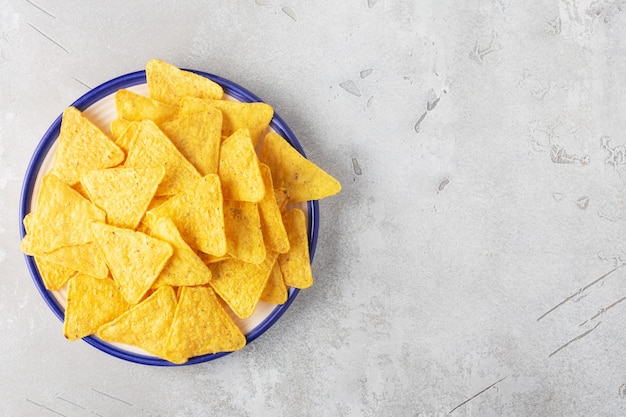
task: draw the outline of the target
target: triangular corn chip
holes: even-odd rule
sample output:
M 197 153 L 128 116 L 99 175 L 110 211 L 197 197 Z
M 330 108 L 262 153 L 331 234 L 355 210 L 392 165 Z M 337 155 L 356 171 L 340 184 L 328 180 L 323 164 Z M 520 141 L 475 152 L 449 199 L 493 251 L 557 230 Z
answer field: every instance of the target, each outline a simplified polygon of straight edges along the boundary
M 131 307 L 124 299 L 115 282 L 111 278 L 99 279 L 84 274 L 80 274 L 70 279 L 68 285 L 67 304 L 63 329 L 65 338 L 72 341 L 94 334 L 100 326 L 115 319 Z
M 48 261 L 97 278 L 106 278 L 109 274 L 109 270 L 102 252 L 99 246 L 93 241 L 88 243 L 61 247 L 50 252 L 40 255 L 41 259 Z
M 177 364 L 185 363 L 189 358 L 200 355 L 234 351 L 241 349 L 246 345 L 246 339 L 244 335 L 221 305 L 212 289 L 208 287 L 181 287 L 175 314 L 168 336 L 164 352 L 166 359 Z
M 222 115 L 220 111 L 215 109 L 211 109 L 207 111 L 192 113 L 181 113 L 176 117 L 160 126 L 162 130 L 183 155 L 190 161 L 201 175 L 216 174 L 218 168 L 221 137 Z
M 146 76 L 150 97 L 159 101 L 172 105 L 177 106 L 182 98 L 188 96 L 202 98 L 221 99 L 223 95 L 223 90 L 221 86 L 213 81 L 207 78 L 189 71 L 182 70 L 173 65 L 157 59 L 151 59 L 146 66 Z
M 235 132 L 223 142 L 220 150 L 219 165 L 218 173 L 222 182 L 223 193 L 225 199 L 254 202 L 258 202 L 262 200 L 265 194 L 265 189 L 259 166 L 259 162 L 247 130 L 243 129 Z
M 277 253 L 269 250 L 263 263 L 258 265 L 247 263 L 237 259 L 230 259 L 208 265 L 213 274 L 213 278 L 209 284 L 215 291 L 230 307 L 237 316 L 241 318 L 247 318 L 252 315 L 258 303 L 260 297 L 265 287 L 274 264 L 276 260 Z
M 124 159 L 124 153 L 111 139 L 74 107 L 69 107 L 64 111 L 58 141 L 58 145 L 52 167 L 52 173 L 69 185 L 73 185 L 79 182 L 83 175 L 92 170 L 112 167 L 120 164 Z
M 132 229 L 136 228 L 153 198 L 159 185 L 165 174 L 165 170 L 161 165 L 141 168 L 114 168 L 91 171 L 82 178 L 81 182 L 85 188 L 92 202 L 105 211 L 107 215 L 107 223 L 116 226 Z
M 130 146 L 139 132 L 140 122 L 136 121 L 130 121 L 123 119 L 116 119 L 111 122 L 110 126 L 113 136 L 113 141 L 127 154 L 130 148 Z
M 178 111 L 178 107 L 170 105 L 134 92 L 126 89 L 119 89 L 115 95 L 115 104 L 118 118 L 134 121 L 141 121 L 147 119 L 154 121 L 158 125 L 174 118 Z
M 158 357 L 163 357 L 163 351 L 169 330 L 173 320 L 177 302 L 175 292 L 169 285 L 160 288 L 140 303 L 132 307 L 112 321 L 101 326 L 95 334 L 105 341 L 122 343 L 136 346 Z
M 224 200 L 224 220 L 227 245 L 227 252 L 234 257 L 248 263 L 259 264 L 265 259 L 266 253 L 261 226 L 259 211 L 257 203 L 229 200 Z
M 213 174 L 209 174 L 199 180 L 186 190 L 172 197 L 155 208 L 147 211 L 145 219 L 149 228 L 160 218 L 169 217 L 173 221 L 184 240 L 192 248 L 216 256 L 222 256 L 226 254 L 226 239 L 224 227 L 223 201 L 219 177 Z
M 164 133 L 150 119 L 141 122 L 138 132 L 134 139 L 130 144 L 128 154 L 124 166 L 131 168 L 144 168 L 150 166 L 162 165 L 166 170 L 165 175 L 156 192 L 156 196 L 173 195 L 184 190 L 201 177 L 195 168 L 180 152 Z
M 214 108 L 219 110 L 223 113 L 222 132 L 222 136 L 229 137 L 235 132 L 240 129 L 248 129 L 253 143 L 255 146 L 263 136 L 273 118 L 274 112 L 271 106 L 262 102 L 244 102 L 225 100 L 199 99 L 191 97 L 186 97 L 181 102 L 181 110 L 184 112 L 191 112 Z
M 208 283 L 211 278 L 211 272 L 205 264 L 183 239 L 171 219 L 167 218 L 159 218 L 151 228 L 151 235 L 172 245 L 174 252 L 172 256 L 153 285 L 153 287 L 158 287 L 166 285 L 175 286 L 189 286 L 202 285 Z
M 48 174 L 43 177 L 35 208 L 29 217 L 27 227 L 29 231 L 22 241 L 21 248 L 24 253 L 34 256 L 45 254 L 61 247 L 81 244 L 93 241 L 88 225 L 93 221 L 104 221 L 106 216 L 104 212 L 82 196 L 53 174 Z
M 279 305 L 285 303 L 288 298 L 288 292 L 280 268 L 279 263 L 275 262 L 268 280 L 264 289 L 260 297 L 260 301 Z
M 283 221 L 289 237 L 290 245 L 290 250 L 285 254 L 279 254 L 278 259 L 285 284 L 289 286 L 301 289 L 308 288 L 313 284 L 313 280 L 309 254 L 307 227 L 306 219 L 303 211 L 297 208 L 294 208 L 287 211 L 283 216 Z
M 318 200 L 338 193 L 341 189 L 341 185 L 338 181 L 312 162 L 305 158 L 283 138 L 274 132 L 270 132 L 264 138 L 259 159 L 270 167 L 275 188 L 284 187 L 290 192 L 290 202 L 301 202 L 311 200 Z
M 268 248 L 280 253 L 286 253 L 289 249 L 289 240 L 282 220 L 281 211 L 276 199 L 275 193 L 271 191 L 273 187 L 271 172 L 268 166 L 264 164 L 260 164 L 261 173 L 264 181 L 265 189 L 268 190 L 263 198 L 258 204 L 261 223 L 261 227 L 265 244 Z
M 45 287 L 49 290 L 53 291 L 62 288 L 67 282 L 67 281 L 79 272 L 76 271 L 58 264 L 53 263 L 39 257 L 35 257 L 34 259 Z
M 112 275 L 119 286 L 125 300 L 131 304 L 137 304 L 151 287 L 173 253 L 173 248 L 169 243 L 132 230 L 117 227 L 97 222 L 91 223 L 91 229 L 95 240 L 103 252 Z

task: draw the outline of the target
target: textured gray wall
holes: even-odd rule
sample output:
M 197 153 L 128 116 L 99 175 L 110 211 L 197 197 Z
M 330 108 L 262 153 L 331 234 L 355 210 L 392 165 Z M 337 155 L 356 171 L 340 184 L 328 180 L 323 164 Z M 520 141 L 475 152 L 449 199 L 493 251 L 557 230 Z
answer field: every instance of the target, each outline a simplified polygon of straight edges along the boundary
M 0 415 L 79 416 L 301 415 L 306 416 L 618 416 L 626 413 L 626 324 L 626 243 L 626 1 L 518 0 L 355 0 L 345 1 L 263 0 L 167 2 L 0 0 L 0 373 Z M 320 203 L 322 222 L 314 266 L 315 286 L 302 292 L 276 326 L 242 351 L 211 363 L 172 369 L 144 367 L 111 358 L 82 342 L 70 343 L 63 339 L 61 326 L 36 291 L 19 250 L 18 207 L 21 184 L 29 159 L 45 130 L 67 105 L 98 83 L 141 68 L 152 57 L 224 76 L 245 86 L 274 106 L 295 132 L 309 157 L 343 182 L 343 193 Z

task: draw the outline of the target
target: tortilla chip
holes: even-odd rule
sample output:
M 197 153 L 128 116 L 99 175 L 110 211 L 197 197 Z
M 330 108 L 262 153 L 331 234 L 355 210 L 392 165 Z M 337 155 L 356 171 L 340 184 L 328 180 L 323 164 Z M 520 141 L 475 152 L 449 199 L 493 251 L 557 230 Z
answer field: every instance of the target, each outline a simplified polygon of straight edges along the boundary
M 227 252 L 234 257 L 243 261 L 255 264 L 260 264 L 265 259 L 266 253 L 261 226 L 258 205 L 254 203 L 240 201 L 224 200 L 224 219 L 227 247 Z
M 285 303 L 288 298 L 288 293 L 287 288 L 284 282 L 283 276 L 278 262 L 275 262 L 268 280 L 264 289 L 260 297 L 260 301 L 279 305 Z
M 266 192 L 265 196 L 258 205 L 262 230 L 263 238 L 267 247 L 272 250 L 281 253 L 286 253 L 289 249 L 289 240 L 282 219 L 281 211 L 276 199 L 274 192 Z M 271 176 L 271 172 L 268 166 L 264 164 L 260 164 L 261 173 L 263 178 L 264 184 L 266 190 L 273 190 L 273 185 Z
M 205 264 L 185 242 L 170 218 L 159 218 L 150 230 L 152 236 L 171 244 L 174 250 L 173 256 L 170 259 L 153 285 L 155 288 L 166 285 L 175 286 L 189 286 L 202 285 L 208 283 L 211 278 L 211 272 Z
M 45 287 L 47 289 L 52 291 L 57 290 L 63 287 L 69 279 L 76 275 L 78 272 L 74 270 L 52 262 L 47 261 L 39 257 L 35 257 L 34 259 Z
M 125 130 L 132 126 L 137 126 L 138 122 L 118 118 L 111 121 L 110 126 L 113 141 L 120 146 L 126 153 L 129 148 L 125 148 L 118 143 L 119 138 L 124 134 Z
M 146 76 L 150 97 L 167 104 L 178 106 L 182 98 L 188 96 L 202 98 L 221 99 L 223 95 L 223 90 L 221 86 L 215 82 L 198 74 L 188 71 L 182 70 L 173 65 L 157 59 L 151 59 L 146 66 Z
M 283 138 L 274 132 L 270 132 L 265 136 L 260 153 L 260 160 L 270 167 L 275 187 L 283 187 L 289 190 L 291 202 L 301 202 L 311 200 L 318 200 L 338 193 L 341 189 L 341 184 L 322 169 L 305 158 Z
M 28 232 L 21 243 L 21 250 L 28 255 L 37 256 L 50 252 L 61 247 L 83 244 L 93 241 L 88 225 L 93 221 L 104 221 L 106 216 L 104 212 L 82 196 L 53 174 L 47 174 L 42 178 L 41 187 L 34 210 L 29 217 Z
M 107 213 L 107 223 L 120 227 L 135 229 L 145 213 L 155 194 L 157 189 L 165 174 L 165 170 L 161 165 L 142 168 L 114 168 L 92 171 L 85 175 L 81 181 L 84 186 L 91 201 Z
M 180 152 L 164 133 L 150 119 L 141 122 L 138 132 L 131 144 L 124 166 L 130 168 L 142 168 L 161 165 L 165 168 L 165 175 L 156 192 L 156 196 L 173 195 L 182 191 L 189 187 L 201 177 L 195 168 Z
M 179 296 L 179 300 L 164 350 L 165 356 L 171 362 L 179 364 L 187 362 L 189 358 L 200 355 L 235 351 L 243 348 L 246 343 L 246 338 L 219 302 L 217 297 L 212 289 L 208 287 L 181 287 Z
M 265 287 L 278 254 L 269 250 L 263 263 L 258 265 L 247 263 L 237 259 L 231 259 L 216 263 L 209 264 L 213 277 L 210 284 L 215 291 L 229 306 L 238 317 L 243 318 L 247 318 L 252 315 L 258 303 L 260 297 Z
M 259 162 L 247 130 L 243 129 L 235 132 L 223 142 L 220 150 L 219 165 L 218 171 L 222 184 L 224 199 L 241 201 L 258 202 L 262 200 L 265 194 L 265 189 L 259 166 Z
M 170 105 L 134 92 L 126 89 L 119 89 L 115 95 L 115 102 L 118 118 L 134 121 L 140 121 L 148 119 L 153 121 L 158 125 L 174 118 L 178 111 L 178 107 Z
M 223 201 L 219 177 L 213 174 L 208 174 L 186 190 L 172 197 L 157 207 L 148 211 L 145 218 L 149 227 L 162 217 L 168 217 L 173 221 L 184 240 L 192 248 L 216 256 L 222 256 L 226 254 L 226 237 L 224 227 Z
M 100 326 L 113 320 L 126 311 L 130 306 L 124 299 L 115 282 L 111 278 L 99 279 L 83 274 L 79 274 L 69 280 L 67 298 L 67 304 L 63 329 L 65 338 L 72 341 L 77 340 L 95 333 Z
M 158 357 L 163 357 L 163 351 L 169 330 L 173 320 L 177 302 L 175 292 L 169 285 L 158 289 L 142 302 L 132 307 L 112 321 L 101 326 L 95 334 L 105 341 L 123 343 L 136 346 Z
M 183 112 L 191 112 L 209 109 L 218 109 L 223 113 L 222 136 L 229 137 L 238 130 L 242 129 L 246 129 L 250 132 L 250 136 L 254 145 L 258 143 L 269 126 L 274 114 L 273 108 L 268 104 L 261 102 L 244 102 L 224 100 L 199 99 L 191 97 L 186 97 L 181 102 L 181 108 Z
M 56 151 L 51 172 L 70 186 L 79 182 L 83 175 L 92 170 L 113 167 L 119 165 L 124 159 L 124 153 L 110 138 L 91 122 L 75 107 L 69 107 L 64 111 L 58 141 L 58 147 Z
M 178 149 L 193 165 L 202 176 L 210 174 L 217 174 L 221 136 L 222 115 L 219 110 L 213 109 L 205 112 L 189 113 L 182 113 L 168 122 L 161 125 L 161 129 Z
M 289 209 L 284 215 L 283 220 L 289 237 L 290 245 L 290 249 L 288 253 L 279 255 L 278 258 L 285 285 L 301 289 L 308 288 L 313 284 L 313 280 L 309 254 L 307 227 L 307 223 L 303 211 L 297 208 Z
M 173 249 L 170 244 L 142 233 L 97 222 L 92 222 L 91 229 L 96 243 L 100 246 L 113 277 L 119 286 L 125 300 L 131 304 L 135 304 L 139 302 L 152 286 L 173 253 Z
M 42 259 L 82 273 L 88 275 L 98 278 L 106 278 L 109 274 L 109 270 L 102 252 L 97 244 L 93 242 L 89 243 L 62 247 L 50 252 L 40 255 L 41 260 Z

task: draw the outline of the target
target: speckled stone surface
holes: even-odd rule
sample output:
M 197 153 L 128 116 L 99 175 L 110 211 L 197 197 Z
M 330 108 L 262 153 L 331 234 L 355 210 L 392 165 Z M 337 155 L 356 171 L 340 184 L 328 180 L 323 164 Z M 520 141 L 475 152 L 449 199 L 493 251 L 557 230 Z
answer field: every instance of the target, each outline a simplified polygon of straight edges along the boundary
M 626 122 L 626 3 L 622 0 L 471 0 L 363 0 L 347 1 L 261 0 L 168 2 L 0 0 L 0 399 L 1 416 L 387 416 L 617 416 L 626 414 Z M 213 362 L 188 367 L 154 368 L 117 360 L 82 342 L 66 342 L 59 322 L 38 294 L 19 249 L 18 208 L 24 172 L 42 135 L 64 108 L 94 85 L 141 68 L 152 57 L 223 76 L 243 85 L 274 106 L 298 137 L 309 157 L 343 182 L 342 194 L 322 201 L 320 238 L 313 266 L 315 285 L 301 294 L 274 327 L 242 351 Z

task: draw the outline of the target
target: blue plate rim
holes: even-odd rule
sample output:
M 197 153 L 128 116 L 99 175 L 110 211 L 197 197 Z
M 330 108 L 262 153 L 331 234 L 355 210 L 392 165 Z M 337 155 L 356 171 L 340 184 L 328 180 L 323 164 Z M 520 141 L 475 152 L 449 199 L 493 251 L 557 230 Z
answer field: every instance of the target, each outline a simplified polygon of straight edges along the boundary
M 19 209 L 20 241 L 26 235 L 23 220 L 30 211 L 36 179 L 46 156 L 59 136 L 62 114 L 60 114 L 47 130 L 37 146 L 27 168 L 22 186 Z M 211 361 L 233 353 L 229 352 L 202 355 L 191 358 L 184 364 L 175 364 L 160 358 L 130 352 L 105 342 L 94 336 L 88 336 L 82 339 L 97 349 L 114 357 L 138 364 L 157 366 L 186 366 Z M 82 111 L 118 90 L 146 83 L 146 74 L 144 69 L 122 75 L 105 82 L 87 92 L 70 105 Z M 210 79 L 221 85 L 225 93 L 240 101 L 249 102 L 265 102 L 255 94 L 236 83 L 218 75 L 193 69 L 182 68 Z M 246 334 L 247 344 L 252 342 L 272 327 L 286 311 L 299 293 L 297 288 L 289 288 L 288 299 L 284 304 L 276 306 L 262 322 Z M 28 255 L 24 255 L 26 263 L 36 287 L 46 303 L 56 316 L 64 322 L 64 310 L 50 292 L 46 289 L 33 257 Z M 317 200 L 307 201 L 309 228 L 309 242 L 310 260 L 313 262 L 318 239 L 319 227 L 319 204 Z M 306 157 L 303 147 L 285 121 L 275 112 L 270 126 L 282 136 L 301 154 Z

